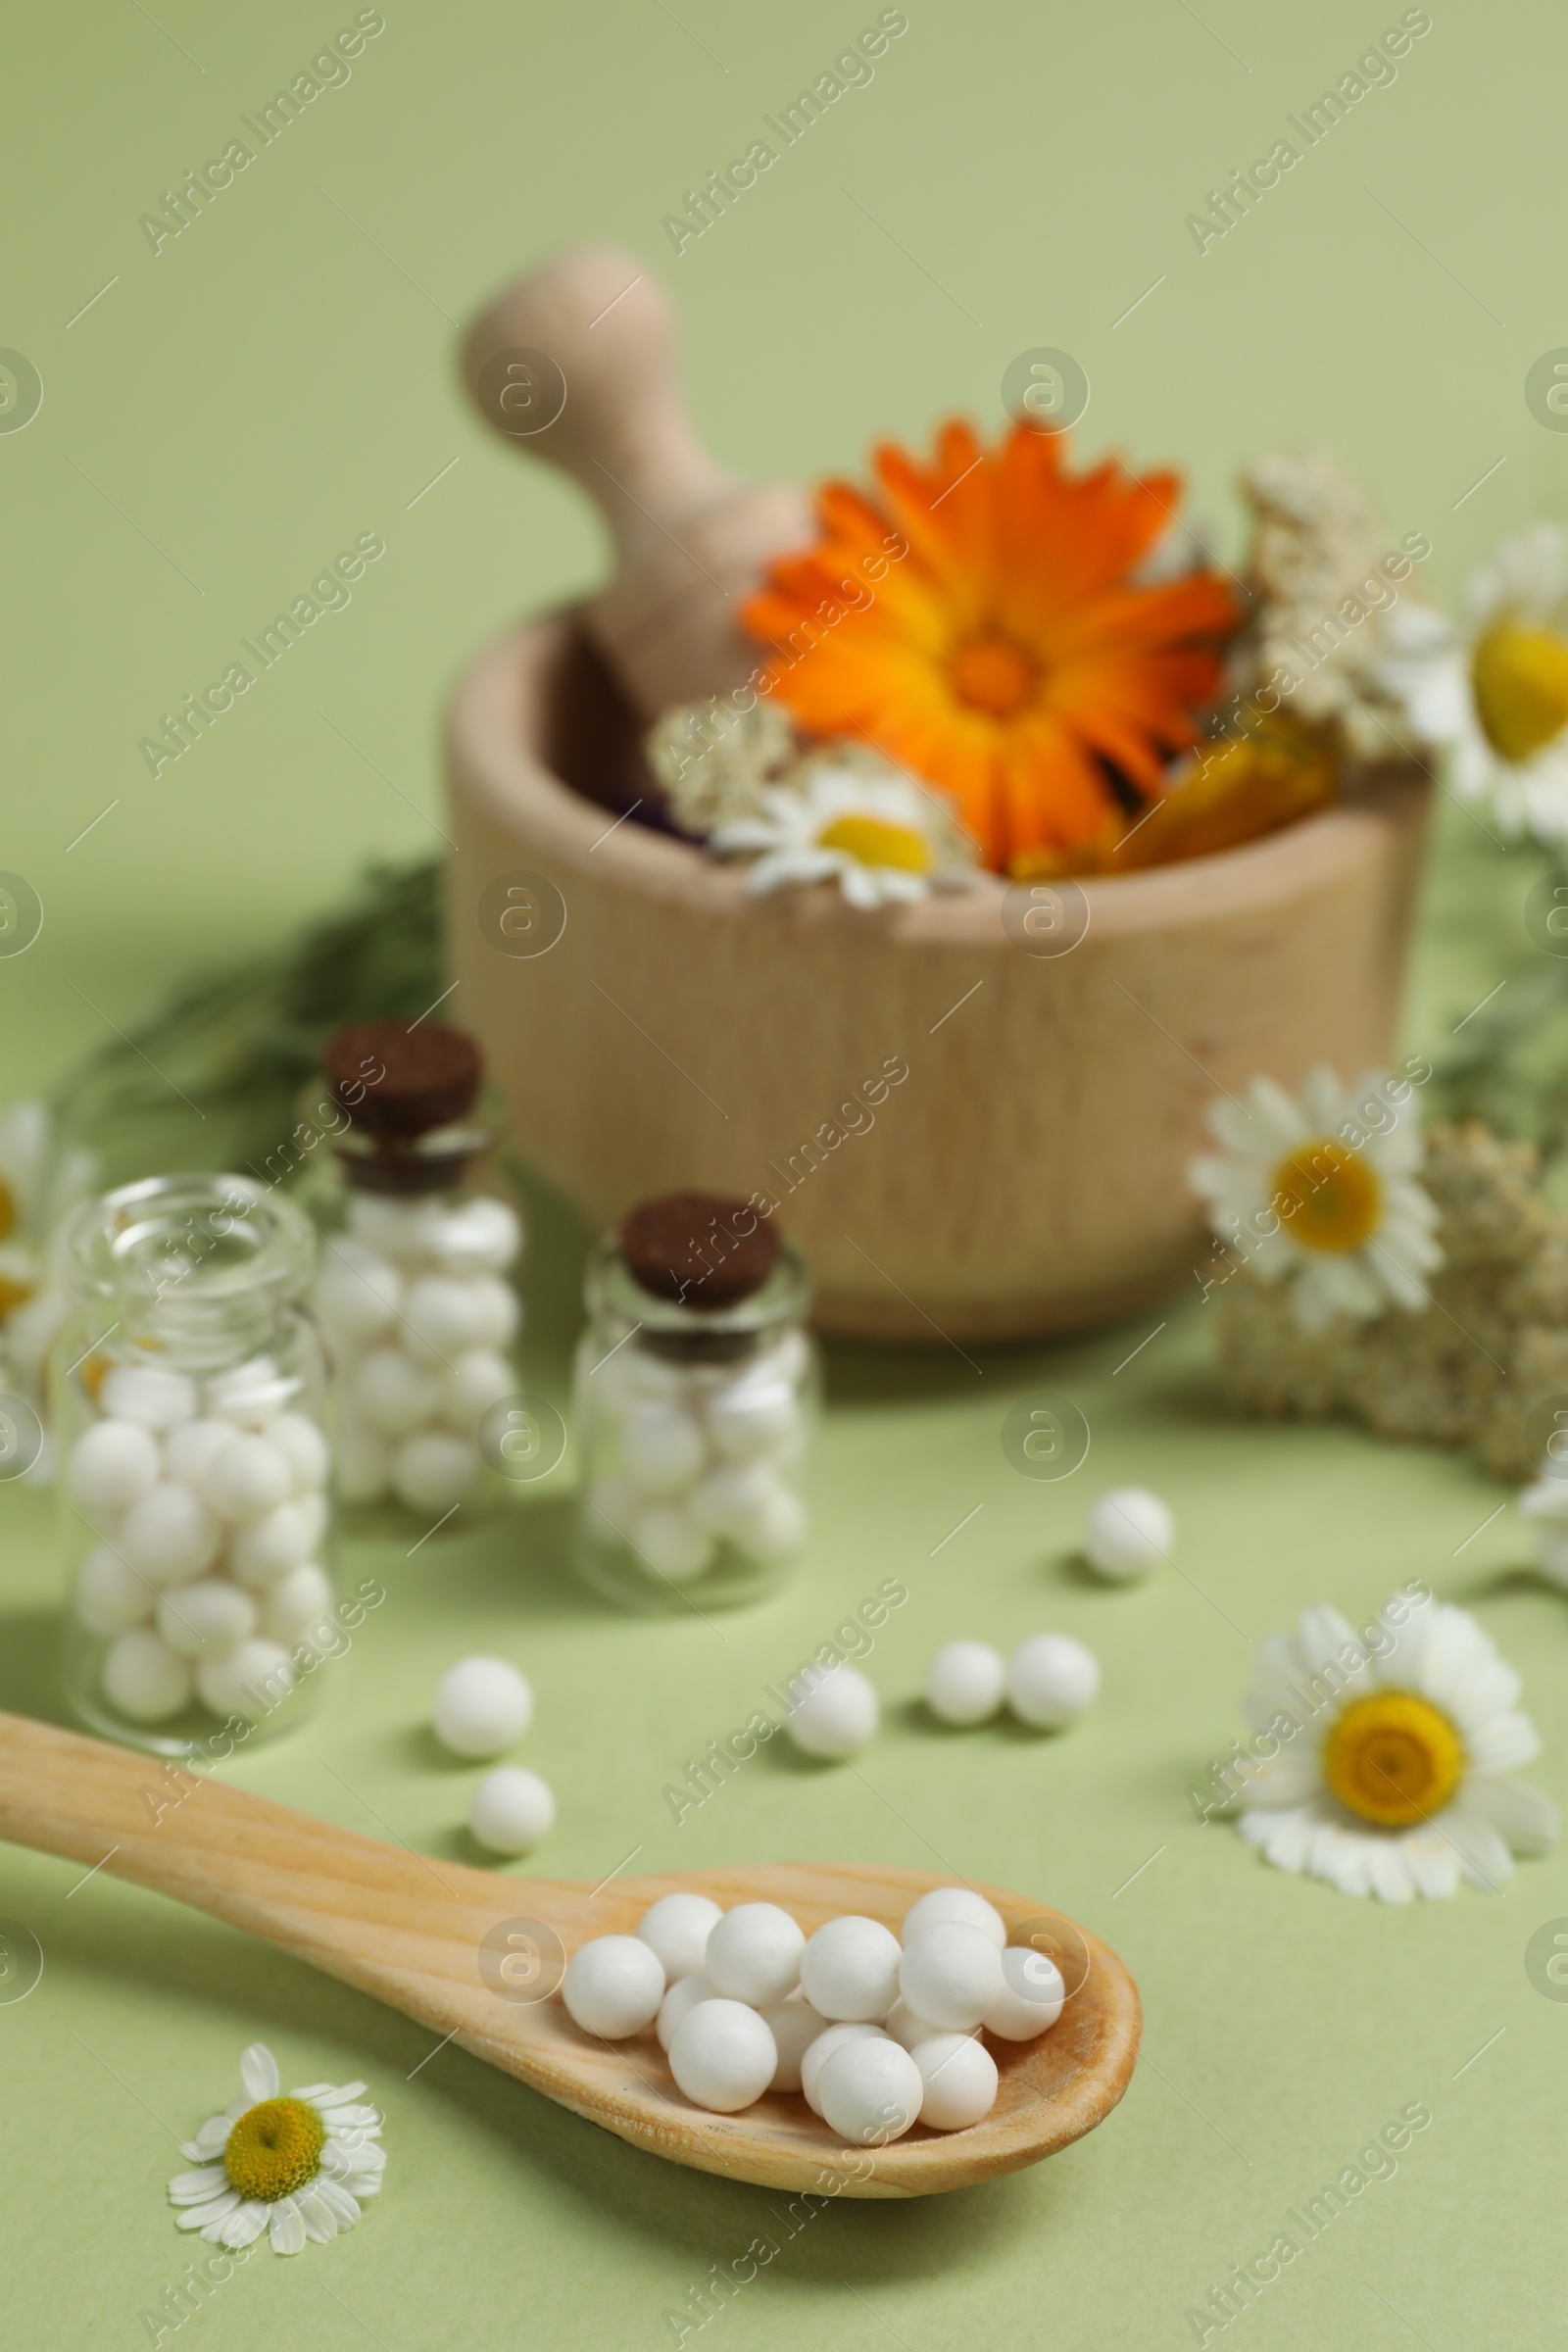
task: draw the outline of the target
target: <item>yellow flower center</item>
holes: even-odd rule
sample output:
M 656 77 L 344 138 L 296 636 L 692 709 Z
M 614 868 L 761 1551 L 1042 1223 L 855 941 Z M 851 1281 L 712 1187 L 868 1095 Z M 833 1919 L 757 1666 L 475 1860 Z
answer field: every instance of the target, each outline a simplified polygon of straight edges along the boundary
M 1273 1203 L 1297 1244 L 1310 1250 L 1338 1253 L 1359 1250 L 1378 1228 L 1383 1194 L 1379 1179 L 1361 1155 L 1329 1138 L 1306 1141 L 1277 1165 L 1272 1178 Z
M 1478 715 L 1489 742 L 1506 760 L 1523 762 L 1558 735 L 1568 721 L 1568 640 L 1554 631 L 1502 621 L 1486 630 L 1475 647 L 1472 662 L 1472 682 Z
M 1323 1767 L 1330 1788 L 1343 1805 L 1365 1820 L 1390 1828 L 1406 1827 L 1432 1816 L 1447 1802 L 1463 1776 L 1466 1758 L 1457 1732 L 1448 1718 L 1426 1700 L 1407 1692 L 1386 1690 L 1350 1703 L 1324 1742 Z
M 868 867 L 894 867 L 916 874 L 930 871 L 933 863 L 932 846 L 926 836 L 916 828 L 870 815 L 853 813 L 839 817 L 825 827 L 817 837 L 819 847 L 842 854 Z
M 19 1209 L 16 1195 L 4 1179 L 0 1177 L 0 1242 L 4 1241 L 16 1227 L 19 1217 Z
M 327 2135 L 319 2115 L 306 2102 L 289 2096 L 260 2102 L 244 2113 L 232 2126 L 222 2158 L 228 2181 L 245 2198 L 271 2203 L 301 2188 L 315 2172 Z
M 0 1322 L 4 1321 L 14 1309 L 27 1301 L 34 1294 L 33 1286 L 8 1274 L 0 1271 Z
M 1001 636 L 982 636 L 959 647 L 950 662 L 950 678 L 957 700 L 997 719 L 1009 719 L 1033 698 L 1037 682 L 1037 665 L 1029 652 L 1014 641 Z

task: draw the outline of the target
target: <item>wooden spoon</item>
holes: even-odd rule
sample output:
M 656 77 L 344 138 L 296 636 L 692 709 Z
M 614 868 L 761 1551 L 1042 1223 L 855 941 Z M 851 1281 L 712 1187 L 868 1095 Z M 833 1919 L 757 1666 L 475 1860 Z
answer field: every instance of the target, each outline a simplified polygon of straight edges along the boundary
M 648 1903 L 678 1886 L 704 1892 L 722 1905 L 763 1898 L 785 1906 L 808 1934 L 836 1913 L 858 1912 L 897 1927 L 914 1895 L 951 1880 L 898 1868 L 821 1864 L 755 1866 L 588 1885 L 488 1873 L 366 1838 L 215 1781 L 40 1723 L 0 1713 L 0 1837 L 116 1874 L 259 1935 L 390 2005 L 635 2145 L 697 2169 L 776 2188 L 885 2198 L 962 2187 L 1042 2159 L 1093 2129 L 1119 2100 L 1132 2072 L 1141 2028 L 1138 1994 L 1125 1966 L 1098 1939 L 1017 1894 L 983 1887 L 1018 1941 L 1036 1940 L 1059 1953 L 1067 1983 L 1082 1975 L 1056 2026 L 1032 2044 L 990 2043 L 1002 2069 L 998 2102 L 983 2123 L 953 2134 L 917 2130 L 884 2148 L 846 2149 L 798 2096 L 770 2094 L 736 2116 L 711 2115 L 685 2102 L 651 2031 L 622 2042 L 596 2041 L 571 2024 L 556 1990 L 565 1957 L 593 1936 L 629 1932 Z

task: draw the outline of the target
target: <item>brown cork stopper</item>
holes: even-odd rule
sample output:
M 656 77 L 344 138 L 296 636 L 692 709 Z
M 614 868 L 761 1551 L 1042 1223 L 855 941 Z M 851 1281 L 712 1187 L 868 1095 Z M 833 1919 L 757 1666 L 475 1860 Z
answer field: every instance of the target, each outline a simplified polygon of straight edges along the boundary
M 340 1029 L 328 1040 L 321 1062 L 334 1101 L 357 1129 L 391 1143 L 410 1141 L 464 1119 L 473 1108 L 483 1076 L 481 1050 L 466 1030 L 434 1022 L 411 1028 L 397 1018 L 366 1020 Z
M 760 1217 L 745 1199 L 710 1194 L 679 1192 L 643 1202 L 629 1212 L 619 1228 L 620 1247 L 630 1272 L 641 1288 L 656 1298 L 679 1301 L 697 1310 L 715 1310 L 734 1305 L 761 1289 L 773 1271 L 779 1252 L 779 1237 L 771 1222 Z

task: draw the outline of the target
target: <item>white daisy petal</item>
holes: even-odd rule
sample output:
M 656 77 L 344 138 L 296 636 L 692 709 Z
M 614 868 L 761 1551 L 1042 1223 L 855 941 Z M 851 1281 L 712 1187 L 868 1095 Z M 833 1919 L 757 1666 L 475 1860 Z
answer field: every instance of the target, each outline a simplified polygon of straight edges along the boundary
M 271 2207 L 269 2224 L 271 2251 L 278 2255 L 293 2255 L 302 2252 L 307 2242 L 306 2225 L 292 2197 L 277 2200 Z
M 236 2250 L 253 2243 L 268 2227 L 270 2209 L 265 2202 L 253 2200 L 242 2203 L 220 2224 L 211 2225 L 218 2230 L 220 2243 Z
M 243 2052 L 240 2063 L 241 2079 L 251 2103 L 258 2103 L 279 2096 L 280 2077 L 275 2060 L 265 2044 L 254 2043 Z
M 184 2230 L 199 2230 L 206 2235 L 211 2228 L 220 2223 L 240 2205 L 239 2193 L 230 2187 L 220 2194 L 211 2197 L 201 2203 L 185 2207 L 176 2215 L 176 2226 Z
M 1560 1831 L 1560 1816 L 1554 1803 L 1529 1785 L 1477 1772 L 1465 1784 L 1464 1803 L 1488 1821 L 1503 1837 L 1514 1855 L 1541 1856 L 1552 1850 Z
M 342 2183 L 325 2179 L 313 2183 L 310 2193 L 321 2203 L 335 2218 L 340 2229 L 352 2228 L 363 2218 L 360 2204 L 356 2196 Z
M 1497 1892 L 1513 1874 L 1512 1858 L 1501 1835 L 1481 1812 L 1460 1803 L 1447 1808 L 1437 1825 L 1454 1849 L 1462 1876 L 1482 1891 Z
M 327 2243 L 338 2234 L 340 2224 L 336 2213 L 318 2189 L 308 2186 L 296 2193 L 294 2201 L 306 2233 L 313 2242 Z
M 224 2182 L 226 2176 L 221 2164 L 209 2164 L 173 2177 L 168 2184 L 168 2194 L 175 2204 L 192 2204 L 204 2202 Z

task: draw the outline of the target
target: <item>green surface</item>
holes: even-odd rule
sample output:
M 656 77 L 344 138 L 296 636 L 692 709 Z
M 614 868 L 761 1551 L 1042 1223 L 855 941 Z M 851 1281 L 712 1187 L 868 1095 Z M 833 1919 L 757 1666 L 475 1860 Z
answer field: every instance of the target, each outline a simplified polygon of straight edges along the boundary
M 1533 423 L 1520 391 L 1530 362 L 1567 337 L 1557 254 L 1561 11 L 1433 10 L 1433 30 L 1236 233 L 1199 257 L 1183 217 L 1360 54 L 1385 19 L 1345 1 L 1291 15 L 1151 1 L 1112 12 L 910 5 L 908 33 L 724 222 L 675 260 L 660 219 L 874 18 L 817 1 L 769 15 L 701 0 L 573 11 L 387 6 L 387 30 L 191 228 L 154 257 L 137 219 L 347 23 L 291 1 L 244 18 L 165 0 L 19 18 L 7 31 L 10 260 L 0 335 L 42 372 L 43 412 L 0 446 L 9 666 L 1 865 L 28 874 L 47 908 L 38 946 L 0 967 L 0 1095 L 41 1084 L 214 951 L 262 946 L 341 892 L 363 856 L 437 843 L 436 717 L 445 680 L 504 617 L 594 576 L 596 533 L 570 494 L 485 441 L 453 391 L 450 323 L 525 259 L 584 233 L 622 239 L 679 289 L 703 426 L 737 466 L 778 472 L 851 467 L 878 430 L 916 436 L 949 408 L 997 418 L 1002 370 L 1020 349 L 1065 345 L 1094 381 L 1086 443 L 1189 465 L 1197 510 L 1235 529 L 1226 482 L 1241 455 L 1311 431 L 1381 483 L 1395 531 L 1428 529 L 1440 587 L 1536 508 L 1562 514 L 1567 442 Z M 1236 2325 L 1258 2347 L 1543 2344 L 1561 2328 L 1560 2082 L 1568 2015 L 1525 1979 L 1529 1935 L 1568 1908 L 1568 1858 L 1525 1866 L 1507 1896 L 1387 1912 L 1269 1871 L 1182 1792 L 1234 1736 L 1251 1637 L 1328 1596 L 1358 1620 L 1409 1575 L 1473 1607 L 1525 1673 L 1547 1751 L 1531 1777 L 1568 1797 L 1568 1611 L 1530 1576 L 1506 1497 L 1464 1464 L 1333 1431 L 1258 1431 L 1232 1422 L 1212 1387 L 1204 1310 L 1190 1304 L 1121 1372 L 1148 1324 L 1057 1351 L 835 1362 L 819 1542 L 792 1596 L 710 1630 L 613 1619 L 566 1580 L 559 1501 L 501 1536 L 348 1561 L 391 1591 L 339 1668 L 318 1727 L 234 1770 L 238 1781 L 350 1825 L 456 1855 L 469 1772 L 437 1764 L 422 1727 L 435 1667 L 478 1644 L 516 1655 L 540 1692 L 525 1758 L 557 1786 L 563 1818 L 538 1866 L 561 1875 L 803 1855 L 956 1866 L 1079 1913 L 1126 1955 L 1145 1992 L 1148 2055 L 1119 2113 L 1078 2149 L 1024 2177 L 920 2208 L 833 2207 L 799 2234 L 706 2333 L 739 2345 L 1181 2344 L 1189 2308 L 1414 2100 L 1434 2122 Z M 663 2315 L 769 2225 L 762 2194 L 659 2165 L 272 1952 L 113 1882 L 5 1852 L 0 1910 L 30 1923 L 48 1956 L 39 1989 L 0 2015 L 5 2339 L 30 2352 L 133 2344 L 189 2252 L 162 2200 L 174 2141 L 228 2096 L 240 2046 L 266 2037 L 290 2081 L 364 2074 L 387 2111 L 388 2189 L 360 2231 L 285 2265 L 259 2251 L 187 2329 L 211 2347 L 647 2346 L 675 2340 Z M 872 1653 L 888 1728 L 855 1770 L 806 1771 L 772 1748 L 677 1830 L 661 1788 L 890 1573 L 911 1591 Z M 1105 1661 L 1103 1701 L 1070 1737 L 934 1736 L 910 1709 L 930 1649 L 959 1630 L 1005 1642 L 1048 1624 L 1082 1634 Z M 1514 911 L 1524 882 L 1457 816 L 1430 906 L 1409 1042 L 1427 1048 L 1529 954 Z M 153 782 L 136 740 L 362 531 L 387 555 L 198 748 Z M 5 1490 L 0 1701 L 49 1712 L 55 1587 L 46 1502 Z M 1092 1491 L 1133 1477 L 1171 1495 L 1185 1571 L 1121 1593 L 1089 1589 L 1066 1557 Z M 1034 1386 L 1070 1390 L 1095 1430 L 1089 1468 L 1055 1490 L 1014 1476 L 998 1445 L 1005 1404 Z M 544 1210 L 530 1284 L 540 1379 L 558 1381 L 570 1332 L 575 1241 Z

